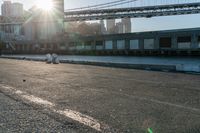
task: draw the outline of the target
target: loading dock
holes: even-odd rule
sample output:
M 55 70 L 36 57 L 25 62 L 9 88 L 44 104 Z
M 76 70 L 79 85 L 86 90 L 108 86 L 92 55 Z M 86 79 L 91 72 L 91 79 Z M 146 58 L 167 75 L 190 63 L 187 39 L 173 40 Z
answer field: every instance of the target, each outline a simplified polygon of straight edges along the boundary
M 96 50 L 103 50 L 103 41 L 96 41 L 96 45 L 94 46 L 96 46 Z
M 87 50 L 91 50 L 92 48 L 92 42 L 90 41 L 88 41 L 84 43 L 84 49 Z
M 84 50 L 84 44 L 81 42 L 77 42 L 76 45 L 76 50 Z
M 144 49 L 154 49 L 154 39 L 144 39 Z
M 130 40 L 130 50 L 133 50 L 136 49 L 134 50 L 139 49 L 139 40 L 137 39 L 133 39 L 135 40 Z
M 161 37 L 159 41 L 160 48 L 171 48 L 172 44 L 172 40 L 171 37 Z
M 124 50 L 125 48 L 125 40 L 117 40 L 117 49 L 120 50 Z
M 69 50 L 76 50 L 76 46 L 75 43 L 71 42 L 69 42 Z M 63 48 L 64 48 L 62 45 L 61 49 L 64 50 Z
M 110 41 L 105 41 L 105 49 L 108 50 L 112 50 L 113 48 L 113 41 L 109 40 Z
M 181 49 L 187 49 L 191 48 L 191 36 L 181 36 L 183 37 L 178 37 L 177 40 L 178 48 Z

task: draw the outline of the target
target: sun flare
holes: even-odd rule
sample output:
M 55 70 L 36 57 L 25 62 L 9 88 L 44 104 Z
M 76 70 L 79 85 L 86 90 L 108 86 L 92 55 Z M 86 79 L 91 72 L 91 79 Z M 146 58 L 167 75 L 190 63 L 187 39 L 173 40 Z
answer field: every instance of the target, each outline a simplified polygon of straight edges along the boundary
M 37 7 L 45 11 L 51 11 L 53 8 L 53 1 L 51 0 L 37 0 L 36 5 Z

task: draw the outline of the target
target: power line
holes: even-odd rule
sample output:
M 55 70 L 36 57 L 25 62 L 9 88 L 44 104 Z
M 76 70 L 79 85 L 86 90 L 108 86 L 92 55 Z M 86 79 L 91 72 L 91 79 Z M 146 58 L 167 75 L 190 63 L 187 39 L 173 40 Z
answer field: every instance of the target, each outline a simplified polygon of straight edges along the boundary
M 77 8 L 67 9 L 66 11 L 81 10 L 93 9 L 96 8 L 94 9 L 99 8 L 110 6 L 113 7 L 111 6 L 116 5 L 124 4 L 125 3 L 123 2 L 128 3 L 131 1 L 129 0 L 118 0 L 116 1 L 105 3 L 94 5 L 81 7 Z M 137 0 L 133 0 L 135 1 Z
M 108 5 L 97 8 L 95 9 L 100 9 L 107 8 L 120 5 L 129 3 L 137 1 L 138 0 L 131 0 L 123 2 L 110 5 Z

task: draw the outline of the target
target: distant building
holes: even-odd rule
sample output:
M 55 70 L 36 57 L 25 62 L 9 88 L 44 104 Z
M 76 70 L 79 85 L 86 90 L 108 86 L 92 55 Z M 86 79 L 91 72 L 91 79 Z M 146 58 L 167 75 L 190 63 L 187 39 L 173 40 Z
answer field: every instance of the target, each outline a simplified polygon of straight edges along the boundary
M 106 34 L 106 28 L 104 22 L 104 20 L 100 20 L 101 32 L 101 34 Z
M 11 1 L 7 0 L 9 1 L 4 1 L 2 5 L 1 6 L 1 10 L 2 16 L 5 16 L 10 17 L 11 15 L 11 11 L 12 5 Z
M 19 3 L 12 3 L 11 8 L 11 17 L 22 17 L 23 15 L 23 4 Z
M 123 23 L 122 22 L 118 22 L 117 24 L 116 22 L 116 29 L 115 27 L 116 33 L 123 33 Z
M 131 19 L 129 18 L 124 18 L 122 19 L 123 29 L 123 33 L 131 33 Z
M 13 3 L 9 0 L 4 0 L 2 6 L 2 16 L 0 16 L 0 41 L 6 42 L 10 42 L 17 41 L 15 42 L 28 41 L 36 42 L 41 41 L 60 41 L 61 36 L 63 32 L 63 30 L 64 0 L 53 0 L 54 3 L 55 1 L 54 13 L 47 15 L 40 10 L 35 6 L 30 9 L 31 10 L 25 11 L 23 9 L 23 4 L 19 3 Z
M 107 32 L 108 33 L 110 33 L 111 34 L 115 32 L 115 19 L 108 19 L 107 21 L 106 19 Z
M 1 7 L 2 15 L 2 16 L 7 17 L 22 17 L 23 15 L 23 4 L 19 3 L 11 3 L 11 1 L 6 0 L 8 1 L 4 1 Z
M 57 11 L 57 15 L 61 17 L 64 17 L 64 0 L 53 0 L 54 4 L 54 7 Z

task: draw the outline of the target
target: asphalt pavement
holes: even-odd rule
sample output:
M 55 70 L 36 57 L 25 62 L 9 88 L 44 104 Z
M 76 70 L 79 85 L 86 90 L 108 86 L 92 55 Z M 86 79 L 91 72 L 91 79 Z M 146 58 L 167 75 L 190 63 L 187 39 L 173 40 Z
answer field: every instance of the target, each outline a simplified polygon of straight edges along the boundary
M 144 133 L 148 132 L 149 127 L 154 133 L 199 133 L 200 129 L 200 76 L 188 74 L 179 73 L 159 72 L 104 67 L 94 66 L 66 64 L 53 65 L 42 62 L 37 62 L 17 60 L 0 59 L 0 132 L 82 132 L 107 132 Z M 87 123 L 87 119 L 97 123 L 97 126 Z M 42 106 L 46 103 L 52 106 Z M 100 128 L 97 127 L 99 123 Z

